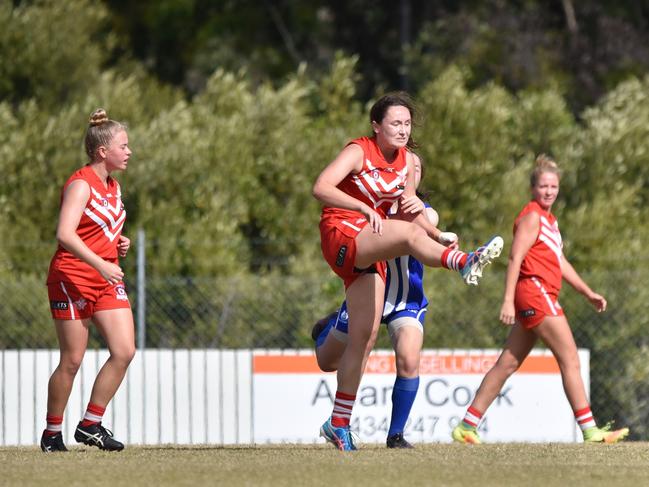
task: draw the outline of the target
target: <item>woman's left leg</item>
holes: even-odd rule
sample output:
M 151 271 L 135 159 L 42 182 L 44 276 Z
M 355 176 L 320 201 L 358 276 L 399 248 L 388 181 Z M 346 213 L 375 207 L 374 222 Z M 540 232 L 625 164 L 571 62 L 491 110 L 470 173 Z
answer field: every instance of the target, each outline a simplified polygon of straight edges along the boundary
M 374 273 L 367 273 L 357 278 L 346 290 L 346 296 L 349 316 L 348 333 L 348 342 L 339 363 L 337 378 L 338 378 L 338 390 L 348 394 L 355 395 L 360 383 L 368 356 L 375 343 L 383 309 L 385 284 L 381 277 Z
M 580 371 L 580 363 L 576 344 L 571 329 L 565 316 L 558 316 L 546 317 L 541 324 L 534 329 L 537 336 L 543 340 L 553 353 L 560 367 L 564 390 L 567 398 L 574 412 L 575 418 L 581 429 L 586 442 L 592 442 L 615 443 L 625 438 L 629 432 L 628 427 L 612 431 L 607 428 L 598 428 L 592 413 Z
M 532 330 L 548 347 L 553 353 L 558 363 L 561 373 L 564 390 L 567 398 L 574 412 L 590 407 L 580 371 L 580 363 L 576 344 L 571 329 L 565 316 L 546 316 L 542 322 Z
M 419 372 L 420 354 L 423 343 L 423 327 L 416 318 L 398 318 L 390 325 L 401 325 L 390 332 L 395 352 L 397 376 L 392 390 L 392 407 L 391 420 L 386 442 L 388 448 L 412 448 L 411 444 L 404 439 L 403 433 L 419 387 Z
M 135 354 L 135 336 L 133 316 L 130 307 L 110 310 L 98 311 L 93 317 L 93 321 L 106 343 L 110 354 L 107 360 L 99 372 L 93 386 L 90 399 L 92 403 L 105 407 L 115 394 L 125 375 L 128 367 Z
M 481 383 L 471 404 L 467 410 L 463 419 L 452 431 L 452 437 L 455 441 L 463 443 L 481 443 L 477 429 L 484 414 L 495 399 L 508 378 L 519 368 L 532 349 L 537 339 L 536 335 L 522 326 L 518 321 L 512 327 L 502 351 L 494 366 L 487 372 Z
M 75 433 L 75 439 L 79 442 L 99 447 L 104 450 L 122 450 L 124 446 L 121 442 L 114 440 L 112 433 L 104 428 L 101 423 L 107 405 L 114 396 L 123 380 L 129 365 L 135 353 L 134 326 L 132 313 L 130 307 L 98 311 L 94 314 L 92 320 L 107 344 L 110 353 L 109 357 L 100 370 L 95 380 L 87 410 Z
M 357 392 L 369 354 L 374 345 L 383 311 L 385 285 L 381 276 L 375 273 L 367 273 L 358 277 L 346 290 L 346 298 L 349 317 L 348 328 L 348 340 L 338 364 L 337 377 L 337 388 L 331 417 L 321 426 L 321 434 L 328 441 L 334 444 L 338 449 L 347 451 L 356 449 L 350 434 L 350 421 Z

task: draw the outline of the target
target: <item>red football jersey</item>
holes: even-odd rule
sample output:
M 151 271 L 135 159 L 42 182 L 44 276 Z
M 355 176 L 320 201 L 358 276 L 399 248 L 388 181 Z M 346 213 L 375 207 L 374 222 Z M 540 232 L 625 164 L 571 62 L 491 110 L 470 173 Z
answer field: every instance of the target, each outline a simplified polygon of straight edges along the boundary
M 562 284 L 561 261 L 563 244 L 557 220 L 550 212 L 545 210 L 535 201 L 530 201 L 517 216 L 514 225 L 514 234 L 521 218 L 531 212 L 537 212 L 540 217 L 540 225 L 539 232 L 535 241 L 523 260 L 520 271 L 519 279 L 535 277 L 543 282 L 549 291 L 559 292 Z
M 117 263 L 118 257 L 117 246 L 125 220 L 126 214 L 121 198 L 121 191 L 119 183 L 109 175 L 107 188 L 99 177 L 90 166 L 86 165 L 74 173 L 66 182 L 61 193 L 61 203 L 65 191 L 72 182 L 78 179 L 86 181 L 90 187 L 90 194 L 76 231 L 79 236 L 92 251 L 105 260 Z M 59 245 L 50 265 L 47 283 L 49 284 L 61 281 L 74 283 L 86 286 L 103 286 L 107 284 L 105 280 L 93 267 L 76 257 L 66 249 Z
M 392 163 L 387 162 L 377 144 L 375 138 L 363 137 L 353 140 L 348 144 L 357 144 L 363 149 L 364 157 L 363 166 L 357 174 L 350 173 L 337 186 L 340 190 L 365 203 L 385 218 L 393 204 L 397 201 L 404 191 L 406 182 L 407 171 L 406 154 L 408 149 L 404 148 L 399 149 L 396 157 Z M 322 217 L 335 215 L 337 218 L 353 220 L 364 217 L 359 212 L 326 206 L 323 210 Z

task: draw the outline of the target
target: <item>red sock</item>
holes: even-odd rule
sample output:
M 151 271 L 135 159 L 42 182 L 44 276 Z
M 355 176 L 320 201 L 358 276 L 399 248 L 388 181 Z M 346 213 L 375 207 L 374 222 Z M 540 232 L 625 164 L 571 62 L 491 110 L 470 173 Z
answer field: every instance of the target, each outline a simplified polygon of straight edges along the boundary
M 582 431 L 591 427 L 597 426 L 593 417 L 592 412 L 589 406 L 588 407 L 578 410 L 574 412 L 575 418 L 579 425 Z
M 482 418 L 483 414 L 472 406 L 470 406 L 466 412 L 462 422 L 467 426 L 472 427 L 476 429 Z
M 48 436 L 54 436 L 62 431 L 62 427 L 63 417 L 59 416 L 52 415 L 48 413 L 46 416 L 46 421 L 47 425 L 45 431 Z
M 444 251 L 441 257 L 441 262 L 442 266 L 448 269 L 455 270 L 459 270 L 463 268 L 466 262 L 468 254 L 462 251 L 449 249 L 447 247 Z
M 356 395 L 347 394 L 337 391 L 335 398 L 334 406 L 332 414 L 331 424 L 335 427 L 344 427 L 349 426 L 353 407 Z
M 86 411 L 82 421 L 81 420 L 81 425 L 85 427 L 94 424 L 101 423 L 103 415 L 105 411 L 105 407 L 100 406 L 92 403 L 89 403 Z

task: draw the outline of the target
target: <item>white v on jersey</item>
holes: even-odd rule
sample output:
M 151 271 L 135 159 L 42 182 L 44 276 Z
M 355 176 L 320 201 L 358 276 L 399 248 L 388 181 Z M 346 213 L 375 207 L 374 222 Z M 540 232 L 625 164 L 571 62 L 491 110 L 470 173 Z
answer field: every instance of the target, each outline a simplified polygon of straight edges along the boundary
M 126 216 L 121 197 L 121 191 L 119 183 L 110 176 L 105 186 L 90 165 L 86 165 L 71 176 L 63 187 L 62 198 L 67 187 L 74 181 L 80 179 L 86 182 L 90 188 L 90 195 L 80 219 L 76 233 L 89 248 L 100 257 L 111 262 L 117 263 L 118 259 L 117 247 Z M 60 245 L 51 262 L 47 283 L 64 281 L 86 286 L 102 286 L 107 284 L 96 269 L 81 260 Z
M 126 216 L 121 199 L 121 189 L 117 184 L 117 193 L 111 205 L 112 194 L 101 195 L 96 189 L 91 186 L 91 197 L 87 207 L 84 209 L 84 214 L 99 226 L 110 242 L 114 241 L 121 232 Z
M 412 256 L 402 256 L 388 261 L 388 267 L 383 316 L 384 320 L 389 321 L 388 316 L 394 313 L 405 310 L 420 310 L 427 307 L 428 302 L 424 294 L 423 283 L 423 265 Z

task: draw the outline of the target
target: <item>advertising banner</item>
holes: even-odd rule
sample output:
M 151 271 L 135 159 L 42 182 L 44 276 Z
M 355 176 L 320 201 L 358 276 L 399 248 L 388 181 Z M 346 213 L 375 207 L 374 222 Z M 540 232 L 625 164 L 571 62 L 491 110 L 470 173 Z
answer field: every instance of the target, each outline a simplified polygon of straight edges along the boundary
M 260 443 L 296 442 L 301 443 L 319 442 L 319 427 L 331 413 L 336 387 L 336 374 L 320 372 L 312 352 L 280 352 L 254 351 L 253 356 L 253 441 Z M 506 383 L 484 417 L 478 429 L 484 442 L 580 442 L 581 435 L 563 390 L 558 364 L 549 351 L 533 351 L 520 368 Z M 405 438 L 412 442 L 451 442 L 451 430 L 462 418 L 485 374 L 497 360 L 499 350 L 423 350 L 420 367 L 420 387 L 405 432 Z M 396 371 L 393 351 L 376 351 L 370 356 L 355 404 L 351 426 L 362 442 L 384 443 L 390 422 L 392 389 Z M 589 379 L 589 354 L 587 350 L 579 350 L 582 376 L 588 391 Z

